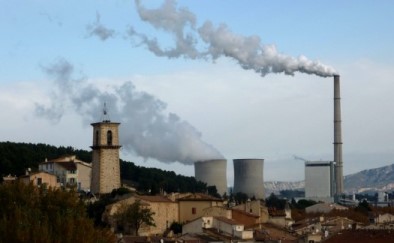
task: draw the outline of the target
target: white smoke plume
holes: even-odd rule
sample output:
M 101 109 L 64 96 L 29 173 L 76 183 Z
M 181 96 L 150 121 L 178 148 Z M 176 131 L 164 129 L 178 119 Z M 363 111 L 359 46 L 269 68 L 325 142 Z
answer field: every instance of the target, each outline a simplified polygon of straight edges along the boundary
M 110 118 L 114 121 L 121 122 L 120 133 L 121 145 L 128 151 L 136 154 L 146 159 L 151 158 L 168 163 L 177 161 L 186 164 L 191 164 L 195 161 L 214 159 L 222 159 L 223 157 L 216 149 L 202 140 L 200 132 L 186 121 L 183 120 L 173 113 L 166 113 L 166 103 L 143 91 L 138 91 L 131 82 L 126 82 L 119 86 L 114 86 L 104 91 L 87 82 L 85 78 L 74 78 L 75 71 L 73 65 L 62 58 L 53 64 L 42 68 L 56 82 L 49 107 L 41 104 L 36 104 L 36 115 L 50 119 L 55 122 L 60 120 L 67 106 L 71 107 L 84 118 L 86 124 L 97 121 L 104 101 L 106 101 Z
M 177 4 L 175 0 L 166 0 L 158 9 L 148 9 L 144 8 L 139 0 L 135 0 L 138 13 L 141 19 L 150 24 L 156 29 L 165 31 L 172 35 L 175 42 L 173 48 L 163 48 L 157 39 L 138 32 L 132 27 L 129 32 L 130 36 L 139 38 L 142 44 L 146 45 L 149 50 L 158 56 L 165 56 L 170 58 L 181 57 L 194 59 L 199 58 L 203 58 L 215 60 L 223 56 L 231 58 L 237 61 L 241 67 L 247 70 L 253 70 L 263 76 L 269 73 L 283 73 L 288 75 L 292 75 L 296 72 L 309 74 L 313 74 L 324 77 L 332 76 L 337 73 L 332 67 L 324 65 L 318 61 L 312 61 L 304 56 L 292 57 L 281 53 L 276 49 L 275 45 L 263 45 L 259 36 L 249 36 L 247 37 L 232 33 L 224 23 L 215 28 L 211 22 L 207 21 L 200 27 L 196 29 L 196 16 L 191 12 L 184 8 L 177 9 Z

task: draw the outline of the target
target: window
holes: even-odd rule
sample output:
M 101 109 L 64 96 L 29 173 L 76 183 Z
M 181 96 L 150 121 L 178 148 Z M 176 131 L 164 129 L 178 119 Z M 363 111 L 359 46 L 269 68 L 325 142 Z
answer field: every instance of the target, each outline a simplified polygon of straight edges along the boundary
M 110 131 L 107 131 L 107 145 L 112 145 L 112 131 L 108 130 Z
M 75 178 L 70 178 L 69 181 L 70 184 L 75 184 Z
M 194 206 L 192 209 L 192 214 L 196 214 L 196 208 Z
M 42 178 L 37 178 L 37 184 L 39 187 L 42 183 Z

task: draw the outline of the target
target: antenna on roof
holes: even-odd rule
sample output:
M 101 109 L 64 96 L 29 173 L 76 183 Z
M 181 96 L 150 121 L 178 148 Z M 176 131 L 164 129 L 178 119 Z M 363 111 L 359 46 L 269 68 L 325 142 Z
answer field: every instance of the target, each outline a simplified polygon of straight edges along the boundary
M 103 111 L 103 117 L 102 121 L 105 122 L 110 122 L 110 120 L 107 110 L 106 102 L 104 102 Z

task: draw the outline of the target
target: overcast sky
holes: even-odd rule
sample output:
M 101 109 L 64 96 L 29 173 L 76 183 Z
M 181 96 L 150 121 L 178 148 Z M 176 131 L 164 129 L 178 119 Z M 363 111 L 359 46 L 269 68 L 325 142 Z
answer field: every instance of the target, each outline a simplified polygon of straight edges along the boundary
M 111 120 L 121 122 L 121 158 L 146 167 L 156 167 L 187 175 L 194 175 L 193 160 L 224 158 L 228 160 L 228 185 L 233 183 L 232 159 L 264 158 L 264 180 L 294 181 L 304 179 L 304 161 L 293 158 L 295 156 L 310 160 L 333 160 L 333 73 L 341 74 L 344 169 L 344 175 L 394 163 L 394 45 L 394 1 L 225 1 L 213 0 L 191 1 L 120 1 L 43 1 L 0 0 L 0 104 L 1 111 L 0 141 L 43 143 L 89 150 L 92 142 L 92 128 L 89 123 L 100 121 L 102 105 L 106 102 Z

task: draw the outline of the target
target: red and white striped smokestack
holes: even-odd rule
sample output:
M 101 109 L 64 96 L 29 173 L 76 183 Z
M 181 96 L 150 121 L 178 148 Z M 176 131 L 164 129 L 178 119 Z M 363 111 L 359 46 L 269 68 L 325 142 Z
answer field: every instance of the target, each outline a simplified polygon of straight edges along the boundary
M 336 163 L 335 171 L 336 181 L 336 194 L 339 195 L 344 192 L 343 171 L 342 148 L 342 140 L 341 117 L 341 112 L 340 89 L 340 75 L 334 75 L 334 160 Z

